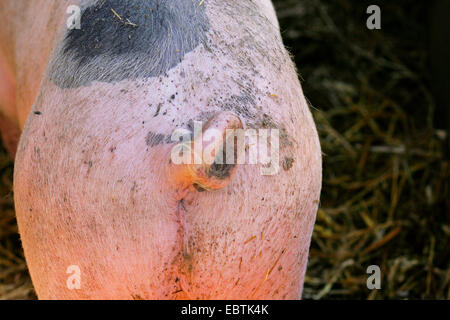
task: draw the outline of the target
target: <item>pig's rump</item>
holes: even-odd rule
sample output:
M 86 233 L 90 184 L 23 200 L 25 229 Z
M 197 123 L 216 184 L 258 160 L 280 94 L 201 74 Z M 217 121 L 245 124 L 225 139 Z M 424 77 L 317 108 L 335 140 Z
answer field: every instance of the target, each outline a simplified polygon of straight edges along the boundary
M 283 46 L 277 22 L 270 1 L 258 5 L 250 1 L 161 1 L 87 1 L 82 6 L 81 30 L 61 30 L 32 108 L 26 121 L 17 152 L 14 179 L 14 193 L 18 223 L 27 262 L 39 299 L 300 299 L 311 235 L 321 189 L 321 151 L 314 123 L 301 89 L 293 63 Z M 279 131 L 279 164 L 276 174 L 261 175 L 262 164 L 246 163 L 223 167 L 215 171 L 208 165 L 177 167 L 170 158 L 175 142 L 170 138 L 176 129 L 191 130 L 195 121 L 223 130 L 231 128 Z M 71 286 L 73 275 L 70 270 L 79 270 L 78 286 Z

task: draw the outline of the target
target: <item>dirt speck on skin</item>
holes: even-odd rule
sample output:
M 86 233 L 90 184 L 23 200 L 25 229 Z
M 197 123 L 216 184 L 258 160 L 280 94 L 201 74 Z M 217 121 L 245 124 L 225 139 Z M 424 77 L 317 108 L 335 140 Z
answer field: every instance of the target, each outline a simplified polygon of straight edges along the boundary
M 181 272 L 184 274 L 191 274 L 193 269 L 193 259 L 192 254 L 186 253 L 188 252 L 183 252 L 183 256 L 182 265 L 181 269 L 186 272 Z
M 157 109 L 154 115 L 154 117 L 157 117 L 159 114 L 160 110 L 162 106 L 162 103 L 160 103 L 159 105 L 158 103 Z
M 165 135 L 155 133 L 151 131 L 147 134 L 146 140 L 146 144 L 151 147 L 161 144 L 164 142 Z
M 293 158 L 289 157 L 285 157 L 283 161 L 282 166 L 285 171 L 289 171 L 292 167 L 295 160 Z

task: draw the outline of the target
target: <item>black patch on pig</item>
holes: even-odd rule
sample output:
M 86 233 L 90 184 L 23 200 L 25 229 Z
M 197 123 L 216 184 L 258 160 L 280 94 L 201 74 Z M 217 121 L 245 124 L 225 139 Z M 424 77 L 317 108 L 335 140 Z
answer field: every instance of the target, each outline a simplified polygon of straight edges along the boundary
M 206 42 L 206 34 L 210 27 L 209 21 L 205 11 L 205 4 L 200 0 L 98 0 L 92 5 L 82 9 L 81 24 L 81 30 L 74 29 L 67 32 L 59 52 L 55 56 L 50 68 L 50 79 L 61 88 L 74 88 L 88 85 L 93 81 L 114 82 L 126 79 L 147 78 L 163 75 L 182 61 L 185 55 L 193 50 L 200 44 Z

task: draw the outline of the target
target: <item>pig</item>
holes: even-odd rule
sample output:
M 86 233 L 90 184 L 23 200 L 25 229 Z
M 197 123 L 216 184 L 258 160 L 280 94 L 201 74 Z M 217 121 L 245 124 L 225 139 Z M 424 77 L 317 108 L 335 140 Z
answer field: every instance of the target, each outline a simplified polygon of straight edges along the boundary
M 0 42 L 0 100 L 2 133 L 6 146 L 15 157 L 14 180 L 14 198 L 19 231 L 32 282 L 39 299 L 301 299 L 312 232 L 319 203 L 322 176 L 321 149 L 313 118 L 303 94 L 294 63 L 283 44 L 275 11 L 270 0 L 91 0 L 55 1 L 2 0 L 0 4 Z M 190 138 L 205 148 L 214 143 L 212 156 L 229 153 L 224 144 L 236 146 L 225 134 L 232 130 L 272 130 L 269 149 L 278 151 L 274 173 L 262 175 L 264 164 L 207 162 L 201 157 L 198 163 L 174 163 L 172 150 L 182 142 L 174 138 L 174 132 L 181 129 L 191 133 Z M 200 122 L 202 134 L 214 129 L 219 134 L 217 139 L 205 140 L 192 129 Z M 246 158 L 250 147 L 246 136 Z

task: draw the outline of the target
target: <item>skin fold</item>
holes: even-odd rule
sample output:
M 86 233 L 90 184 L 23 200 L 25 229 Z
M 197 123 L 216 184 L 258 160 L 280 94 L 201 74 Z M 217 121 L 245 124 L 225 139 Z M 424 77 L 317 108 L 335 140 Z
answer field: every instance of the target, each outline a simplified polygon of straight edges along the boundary
M 73 1 L 82 8 L 81 30 L 67 30 L 67 1 L 41 1 L 5 0 L 0 3 L 0 17 L 9 26 L 1 30 L 0 73 L 9 75 L 0 85 L 2 117 L 21 135 L 15 159 L 14 194 L 19 230 L 33 283 L 40 299 L 299 299 L 301 295 L 311 236 L 319 201 L 322 177 L 321 152 L 317 132 L 301 88 L 294 64 L 283 45 L 276 16 L 270 1 L 136 1 Z M 228 128 L 278 129 L 280 133 L 279 172 L 273 175 L 261 175 L 260 164 L 241 164 L 217 169 L 214 165 L 178 166 L 171 162 L 171 151 L 175 144 L 170 138 L 176 129 L 192 130 L 194 120 L 223 132 Z M 78 266 L 81 273 L 80 289 L 71 289 L 67 287 L 68 266 Z

